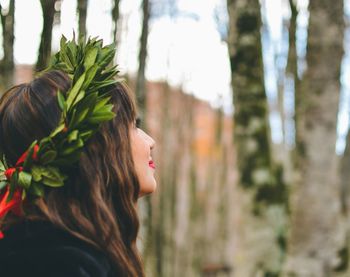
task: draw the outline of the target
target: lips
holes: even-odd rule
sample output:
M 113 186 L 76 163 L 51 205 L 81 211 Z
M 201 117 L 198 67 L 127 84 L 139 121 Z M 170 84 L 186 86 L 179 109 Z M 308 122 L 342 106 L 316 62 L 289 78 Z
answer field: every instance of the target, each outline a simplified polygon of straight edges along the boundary
M 154 169 L 155 169 L 155 165 L 153 161 L 149 161 L 149 166 Z

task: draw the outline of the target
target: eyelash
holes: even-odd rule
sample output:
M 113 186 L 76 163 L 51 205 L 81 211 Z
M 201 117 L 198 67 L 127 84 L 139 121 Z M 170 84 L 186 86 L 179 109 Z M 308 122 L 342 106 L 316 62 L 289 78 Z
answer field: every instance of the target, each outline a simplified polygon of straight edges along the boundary
M 136 120 L 135 124 L 136 128 L 140 128 L 141 126 L 141 119 L 140 118 L 136 118 Z

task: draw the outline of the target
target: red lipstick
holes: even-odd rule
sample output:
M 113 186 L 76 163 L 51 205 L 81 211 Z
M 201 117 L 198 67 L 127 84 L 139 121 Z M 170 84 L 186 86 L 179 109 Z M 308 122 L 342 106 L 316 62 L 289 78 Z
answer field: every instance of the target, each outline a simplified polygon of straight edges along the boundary
M 149 166 L 154 169 L 155 169 L 155 165 L 153 161 L 149 161 Z

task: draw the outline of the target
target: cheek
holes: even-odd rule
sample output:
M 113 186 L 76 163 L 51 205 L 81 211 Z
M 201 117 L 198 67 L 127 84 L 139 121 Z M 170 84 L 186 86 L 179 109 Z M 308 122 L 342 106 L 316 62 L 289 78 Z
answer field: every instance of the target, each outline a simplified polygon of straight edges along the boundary
M 134 134 L 132 137 L 131 141 L 132 155 L 136 171 L 138 175 L 139 179 L 140 179 L 145 175 L 147 167 L 148 167 L 148 155 L 146 146 L 142 140 L 142 139 L 139 134 Z
M 156 188 L 156 182 L 154 178 L 154 170 L 149 165 L 150 152 L 150 148 L 146 141 L 140 133 L 136 132 L 132 134 L 131 139 L 132 152 L 136 173 L 139 181 L 140 187 L 140 197 L 144 195 L 152 193 Z

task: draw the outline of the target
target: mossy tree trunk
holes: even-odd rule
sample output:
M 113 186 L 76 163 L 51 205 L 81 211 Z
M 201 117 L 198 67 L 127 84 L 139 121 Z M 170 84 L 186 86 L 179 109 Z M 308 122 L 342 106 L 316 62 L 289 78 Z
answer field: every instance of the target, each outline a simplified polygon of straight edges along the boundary
M 56 0 L 40 0 L 41 5 L 43 14 L 43 27 L 41 36 L 41 40 L 39 48 L 39 52 L 38 59 L 36 65 L 36 71 L 40 71 L 47 67 L 50 59 L 51 54 L 52 36 L 52 31 L 54 19 L 55 11 L 55 4 Z
M 15 11 L 15 0 L 10 0 L 6 15 L 2 5 L 0 5 L 0 11 L 2 28 L 3 38 L 3 50 L 4 54 L 3 58 L 0 63 L 1 86 L 3 86 L 3 88 L 7 88 L 13 84 L 14 66 L 14 33 Z
M 241 225 L 238 229 L 239 242 L 236 257 L 235 275 L 240 276 L 256 276 L 256 274 L 264 274 L 264 276 L 278 276 L 281 269 L 285 250 L 285 236 L 287 196 L 286 189 L 282 179 L 281 169 L 274 164 L 271 157 L 271 148 L 269 140 L 269 133 L 267 101 L 264 86 L 264 78 L 260 29 L 261 25 L 260 5 L 258 0 L 228 0 L 229 26 L 228 46 L 231 66 L 234 109 L 234 140 L 236 145 L 237 163 L 239 174 L 238 182 L 241 189 L 242 197 Z
M 295 1 L 293 0 L 289 0 L 289 4 L 291 12 L 291 17 L 289 23 L 289 44 L 288 57 L 286 71 L 286 75 L 293 80 L 294 84 L 296 82 L 298 77 L 297 74 L 297 63 L 296 42 L 296 35 L 297 21 L 297 17 L 298 13 Z
M 340 254 L 344 244 L 344 232 L 342 224 L 338 178 L 337 179 L 338 161 L 335 152 L 337 117 L 339 100 L 340 80 L 340 70 L 343 53 L 343 34 L 344 30 L 343 13 L 343 1 L 331 1 L 325 0 L 315 1 L 311 0 L 309 4 L 310 16 L 309 20 L 307 46 L 307 69 L 296 92 L 296 171 L 291 204 L 292 208 L 291 237 L 290 235 L 288 262 L 286 268 L 286 273 L 296 276 L 334 276 L 334 272 L 343 262 Z
M 138 60 L 139 60 L 139 64 L 136 82 L 136 87 L 135 91 L 138 104 L 139 105 L 140 115 L 143 118 L 145 118 L 146 97 L 145 84 L 145 74 L 147 54 L 147 45 L 149 28 L 150 8 L 150 4 L 149 0 L 143 0 L 142 2 L 143 18 L 142 23 L 142 27 L 140 41 L 139 55 Z
M 78 32 L 79 38 L 85 38 L 87 33 L 86 26 L 87 14 L 88 0 L 78 0 L 77 5 L 78 23 Z
M 120 15 L 119 6 L 120 0 L 114 0 L 113 3 L 113 7 L 111 12 L 112 18 L 112 25 L 113 43 L 114 41 L 117 45 L 117 41 L 118 35 L 117 37 L 118 27 L 118 22 Z
M 298 13 L 295 0 L 289 0 L 289 3 L 291 14 L 288 27 L 288 50 L 287 65 L 285 71 L 283 74 L 283 83 L 280 94 L 281 117 L 283 122 L 282 126 L 283 130 L 283 148 L 279 150 L 281 152 L 280 156 L 283 164 L 284 176 L 286 183 L 291 184 L 293 183 L 293 177 L 294 167 L 293 163 L 294 157 L 294 152 L 295 138 L 292 130 L 295 128 L 295 108 L 290 105 L 286 107 L 285 103 L 290 103 L 295 96 L 299 82 L 298 78 L 297 65 L 296 39 L 297 17 Z
M 339 271 L 343 272 L 345 274 L 342 276 L 350 276 L 350 254 L 349 256 L 350 250 L 350 204 L 350 165 L 350 133 L 349 131 L 346 140 L 346 147 L 343 156 L 341 160 L 340 175 L 340 180 L 341 202 L 341 210 L 344 215 L 346 223 L 345 227 L 346 229 L 346 243 L 343 249 L 338 253 L 342 254 L 342 263 L 338 267 Z

